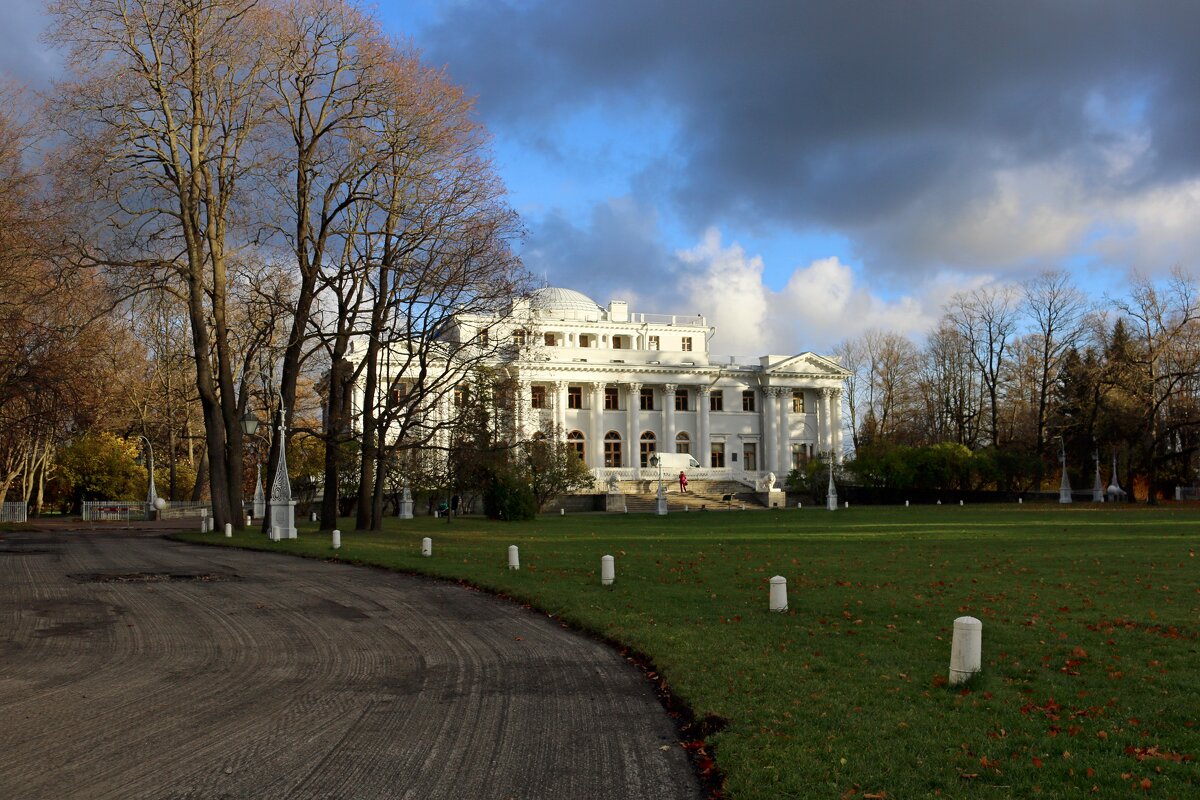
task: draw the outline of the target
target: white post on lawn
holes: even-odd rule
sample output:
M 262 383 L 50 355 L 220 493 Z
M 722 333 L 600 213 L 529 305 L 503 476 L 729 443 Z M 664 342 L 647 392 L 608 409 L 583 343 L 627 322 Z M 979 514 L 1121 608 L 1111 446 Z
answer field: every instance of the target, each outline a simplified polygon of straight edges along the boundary
M 432 554 L 432 541 L 430 537 L 425 537 L 422 539 L 421 550 L 421 555 L 424 557 L 430 557 Z
M 769 602 L 769 610 L 776 612 L 784 612 L 788 610 L 787 589 L 787 582 L 784 577 L 777 575 L 770 579 Z
M 951 686 L 964 683 L 981 670 L 982 622 L 978 619 L 968 615 L 955 619 L 953 629 L 952 650 L 949 671 L 949 682 Z
M 340 549 L 341 543 L 341 531 L 336 529 L 332 531 L 332 549 Z
M 615 579 L 615 561 L 613 556 L 609 555 L 604 555 L 601 560 L 601 585 L 608 586 L 612 585 Z
M 224 528 L 224 534 L 227 539 L 232 537 L 232 523 L 225 523 Z
M 518 547 L 514 545 L 508 547 L 508 568 L 511 570 L 520 570 L 519 561 L 519 556 Z
M 200 522 L 200 533 L 208 533 L 208 522 L 206 517 L 202 516 Z

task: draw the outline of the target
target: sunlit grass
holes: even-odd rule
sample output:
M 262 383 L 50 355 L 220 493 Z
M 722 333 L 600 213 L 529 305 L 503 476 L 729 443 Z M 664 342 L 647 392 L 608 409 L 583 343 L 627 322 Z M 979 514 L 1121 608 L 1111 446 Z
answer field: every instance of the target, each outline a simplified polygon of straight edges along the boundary
M 384 534 L 345 534 L 336 557 L 326 536 L 303 528 L 299 540 L 271 544 L 258 534 L 238 535 L 233 544 L 370 563 L 462 580 L 503 593 L 646 654 L 674 692 L 700 716 L 720 717 L 729 725 L 708 739 L 731 798 L 878 796 L 1013 797 L 1200 796 L 1200 658 L 1200 566 L 1196 558 L 1200 512 L 1189 508 L 1051 507 L 1030 505 L 695 513 L 654 516 L 549 516 L 521 526 L 472 519 L 392 521 Z M 966 613 L 984 620 L 984 671 L 965 691 L 945 687 L 953 619 Z M 777 573 L 788 579 L 790 610 L 785 614 L 768 613 L 768 579 Z M 599 586 L 599 559 L 606 553 L 617 557 L 615 586 Z M 505 567 L 507 545 L 519 545 L 522 570 Z M 433 537 L 434 557 L 419 556 L 422 536 Z M 225 538 L 195 534 L 187 538 L 226 544 Z

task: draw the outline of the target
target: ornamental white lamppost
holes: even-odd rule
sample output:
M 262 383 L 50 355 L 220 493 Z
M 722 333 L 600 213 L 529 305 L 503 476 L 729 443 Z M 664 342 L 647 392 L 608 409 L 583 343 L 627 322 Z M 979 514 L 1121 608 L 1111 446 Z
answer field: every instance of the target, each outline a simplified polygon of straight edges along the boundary
M 261 464 L 256 457 L 256 487 L 253 500 L 252 517 L 262 519 L 266 513 L 266 499 L 261 477 Z M 257 435 L 257 430 L 261 423 L 251 412 L 247 411 L 240 420 L 240 425 L 244 434 L 249 437 L 262 438 Z
M 294 522 L 295 502 L 292 498 L 286 459 L 286 411 L 281 392 L 279 396 L 280 402 L 278 422 L 276 428 L 280 444 L 275 479 L 272 486 L 270 501 L 271 528 L 277 539 L 291 539 L 298 538 Z
M 147 508 L 146 515 L 147 520 L 155 520 L 157 516 L 158 502 L 158 497 L 156 492 L 154 470 L 154 457 L 152 445 L 149 439 L 142 435 L 138 436 L 145 444 L 146 449 L 148 453 L 148 490 L 146 498 L 146 504 Z
M 838 500 L 833 473 L 833 454 L 831 450 L 829 464 L 829 481 L 827 493 L 827 509 L 830 511 L 836 511 L 838 507 Z
M 663 479 L 662 464 L 661 458 L 656 453 L 654 457 L 657 462 L 659 485 L 657 493 L 657 497 L 656 514 L 662 516 L 668 514 L 668 510 L 667 501 Z

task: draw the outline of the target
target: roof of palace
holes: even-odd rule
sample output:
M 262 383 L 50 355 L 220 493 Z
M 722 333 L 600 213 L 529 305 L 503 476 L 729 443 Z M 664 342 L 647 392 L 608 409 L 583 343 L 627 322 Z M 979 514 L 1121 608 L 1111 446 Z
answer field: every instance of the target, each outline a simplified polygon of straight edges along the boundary
M 545 312 L 562 312 L 593 315 L 603 313 L 604 309 L 594 301 L 582 293 L 574 290 L 556 287 L 547 287 L 534 290 L 530 296 L 530 304 L 534 309 Z

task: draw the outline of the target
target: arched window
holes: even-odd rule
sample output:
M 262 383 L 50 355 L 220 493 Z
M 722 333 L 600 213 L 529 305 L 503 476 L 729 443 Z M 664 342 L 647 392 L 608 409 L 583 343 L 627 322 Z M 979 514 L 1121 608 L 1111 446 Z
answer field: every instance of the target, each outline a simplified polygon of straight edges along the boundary
M 686 454 L 690 453 L 690 436 L 685 432 L 679 432 L 676 437 L 676 452 L 682 454 Z
M 567 436 L 567 447 L 576 451 L 581 461 L 585 459 L 585 441 L 583 433 L 577 430 L 573 430 Z
M 656 435 L 651 431 L 645 431 L 640 438 L 640 465 L 644 468 L 649 466 L 649 459 L 656 451 Z
M 605 467 L 619 468 L 622 466 L 621 441 L 620 434 L 614 431 L 610 431 L 605 435 L 604 444 L 604 463 Z

